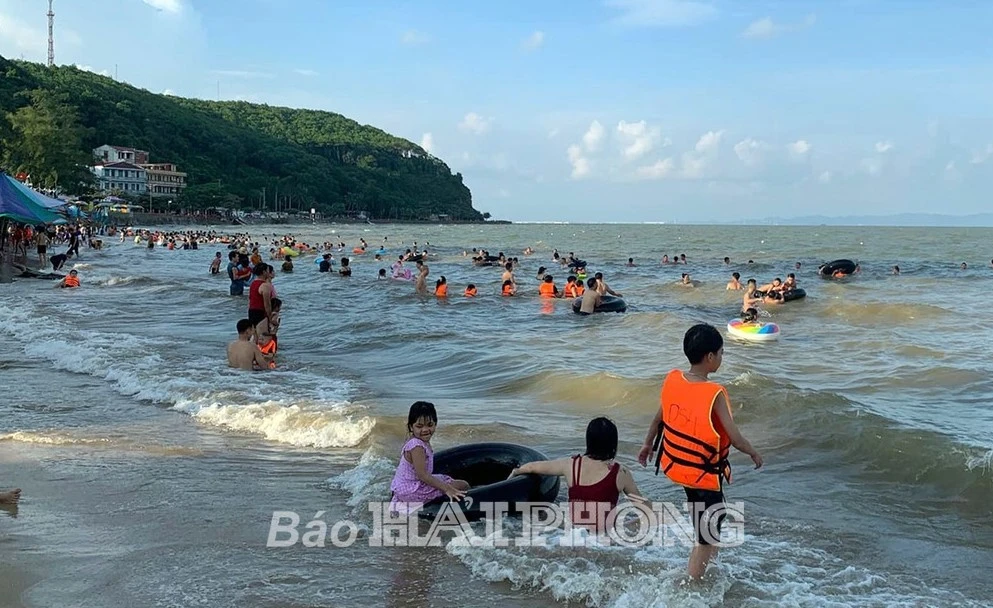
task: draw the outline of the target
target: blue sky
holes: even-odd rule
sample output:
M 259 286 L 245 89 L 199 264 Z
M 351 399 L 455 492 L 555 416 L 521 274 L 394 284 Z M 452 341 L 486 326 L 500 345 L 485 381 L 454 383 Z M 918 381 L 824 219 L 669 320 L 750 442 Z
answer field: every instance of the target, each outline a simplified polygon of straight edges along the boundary
M 755 1 L 703 0 L 392 1 L 302 0 L 55 0 L 57 63 L 84 66 L 156 92 L 215 99 L 234 99 L 335 111 L 422 144 L 464 176 L 478 209 L 512 220 L 609 221 L 717 221 L 799 216 L 927 212 L 957 214 L 988 212 L 993 171 L 993 2 L 908 0 Z M 42 61 L 46 58 L 46 1 L 0 0 L 0 55 Z

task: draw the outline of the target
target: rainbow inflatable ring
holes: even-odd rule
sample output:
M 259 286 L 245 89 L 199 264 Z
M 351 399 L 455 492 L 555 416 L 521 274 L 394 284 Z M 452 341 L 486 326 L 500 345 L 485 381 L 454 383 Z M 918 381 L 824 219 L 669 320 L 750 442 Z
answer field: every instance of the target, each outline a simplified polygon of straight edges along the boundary
M 774 323 L 746 323 L 738 319 L 734 319 L 728 322 L 727 328 L 728 334 L 734 337 L 750 341 L 765 342 L 778 340 L 780 336 L 780 327 Z

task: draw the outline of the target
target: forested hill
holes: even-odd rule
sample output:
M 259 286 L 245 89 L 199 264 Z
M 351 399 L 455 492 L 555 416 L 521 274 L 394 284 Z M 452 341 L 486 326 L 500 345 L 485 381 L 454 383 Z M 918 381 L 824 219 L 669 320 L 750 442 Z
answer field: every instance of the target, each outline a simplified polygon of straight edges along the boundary
M 471 194 L 458 173 L 454 175 L 446 164 L 411 142 L 330 112 L 284 108 L 241 102 L 217 102 L 154 94 L 94 73 L 67 66 L 48 67 L 38 64 L 0 58 L 0 116 L 11 117 L 11 113 L 33 102 L 31 96 L 18 94 L 36 90 L 75 108 L 81 127 L 82 146 L 87 151 L 105 143 L 150 151 L 150 162 L 174 162 L 188 175 L 189 186 L 183 203 L 199 206 L 225 205 L 259 209 L 263 187 L 267 194 L 267 210 L 273 210 L 277 188 L 281 207 L 308 210 L 313 206 L 327 213 L 341 215 L 363 211 L 371 218 L 426 219 L 433 214 L 446 214 L 456 220 L 481 220 L 481 214 L 472 207 Z M 0 136 L 11 133 L 10 124 L 0 126 Z M 7 147 L 17 146 L 8 138 Z

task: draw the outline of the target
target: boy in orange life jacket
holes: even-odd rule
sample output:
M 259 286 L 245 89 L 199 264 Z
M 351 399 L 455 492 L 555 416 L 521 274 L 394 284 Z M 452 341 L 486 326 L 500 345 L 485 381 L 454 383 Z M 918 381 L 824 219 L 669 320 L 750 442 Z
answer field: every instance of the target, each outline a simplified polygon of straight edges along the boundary
M 740 433 L 732 418 L 726 389 L 707 377 L 721 367 L 723 353 L 723 339 L 717 329 L 707 324 L 699 324 L 690 328 L 684 336 L 683 349 L 690 364 L 690 371 L 673 370 L 666 376 L 661 392 L 661 405 L 652 422 L 644 444 L 638 455 L 638 462 L 645 467 L 649 457 L 658 449 L 657 464 L 672 481 L 683 486 L 692 510 L 697 542 L 690 555 L 688 568 L 691 578 L 701 578 L 719 548 L 710 543 L 719 541 L 724 508 L 723 480 L 731 481 L 730 468 L 727 458 L 731 445 L 749 455 L 758 469 L 763 463 L 761 456 Z M 715 539 L 709 531 L 717 532 Z

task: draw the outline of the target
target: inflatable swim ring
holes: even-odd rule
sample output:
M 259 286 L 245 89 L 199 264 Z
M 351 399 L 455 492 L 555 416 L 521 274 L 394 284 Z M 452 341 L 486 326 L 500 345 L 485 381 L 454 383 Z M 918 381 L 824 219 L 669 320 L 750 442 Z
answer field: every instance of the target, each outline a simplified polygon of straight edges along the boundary
M 512 470 L 528 462 L 546 460 L 545 456 L 536 450 L 520 445 L 505 443 L 480 443 L 460 446 L 436 452 L 434 456 L 434 472 L 467 481 L 472 488 L 466 494 L 472 501 L 460 500 L 460 506 L 468 520 L 478 520 L 486 515 L 480 508 L 481 503 L 507 502 L 510 515 L 520 513 L 516 503 L 527 502 L 552 502 L 559 496 L 560 478 L 556 476 L 523 475 L 507 480 Z M 425 504 L 419 512 L 419 516 L 433 519 L 449 499 L 443 496 Z
M 783 293 L 783 301 L 788 302 L 796 300 L 805 298 L 806 294 L 805 290 L 801 288 L 795 288 L 797 289 L 790 290 Z
M 388 253 L 388 250 L 381 248 L 374 252 L 379 255 L 383 255 Z
M 746 323 L 739 319 L 734 319 L 728 322 L 727 328 L 728 334 L 734 337 L 750 341 L 765 342 L 778 340 L 780 335 L 780 328 L 774 323 Z
M 352 251 L 353 254 L 364 254 L 365 252 L 365 250 L 361 248 L 353 248 Z
M 626 302 L 619 297 L 606 295 L 602 297 L 600 305 L 596 307 L 594 312 L 626 312 Z M 582 302 L 582 296 L 574 299 L 572 307 L 574 313 L 579 314 Z
M 839 259 L 827 263 L 821 266 L 818 270 L 818 274 L 822 277 L 831 278 L 836 271 L 840 270 L 847 275 L 850 275 L 854 273 L 856 268 L 856 263 L 851 260 L 845 259 Z
M 283 247 L 281 250 L 284 256 L 296 257 L 300 255 L 300 252 L 290 247 Z

